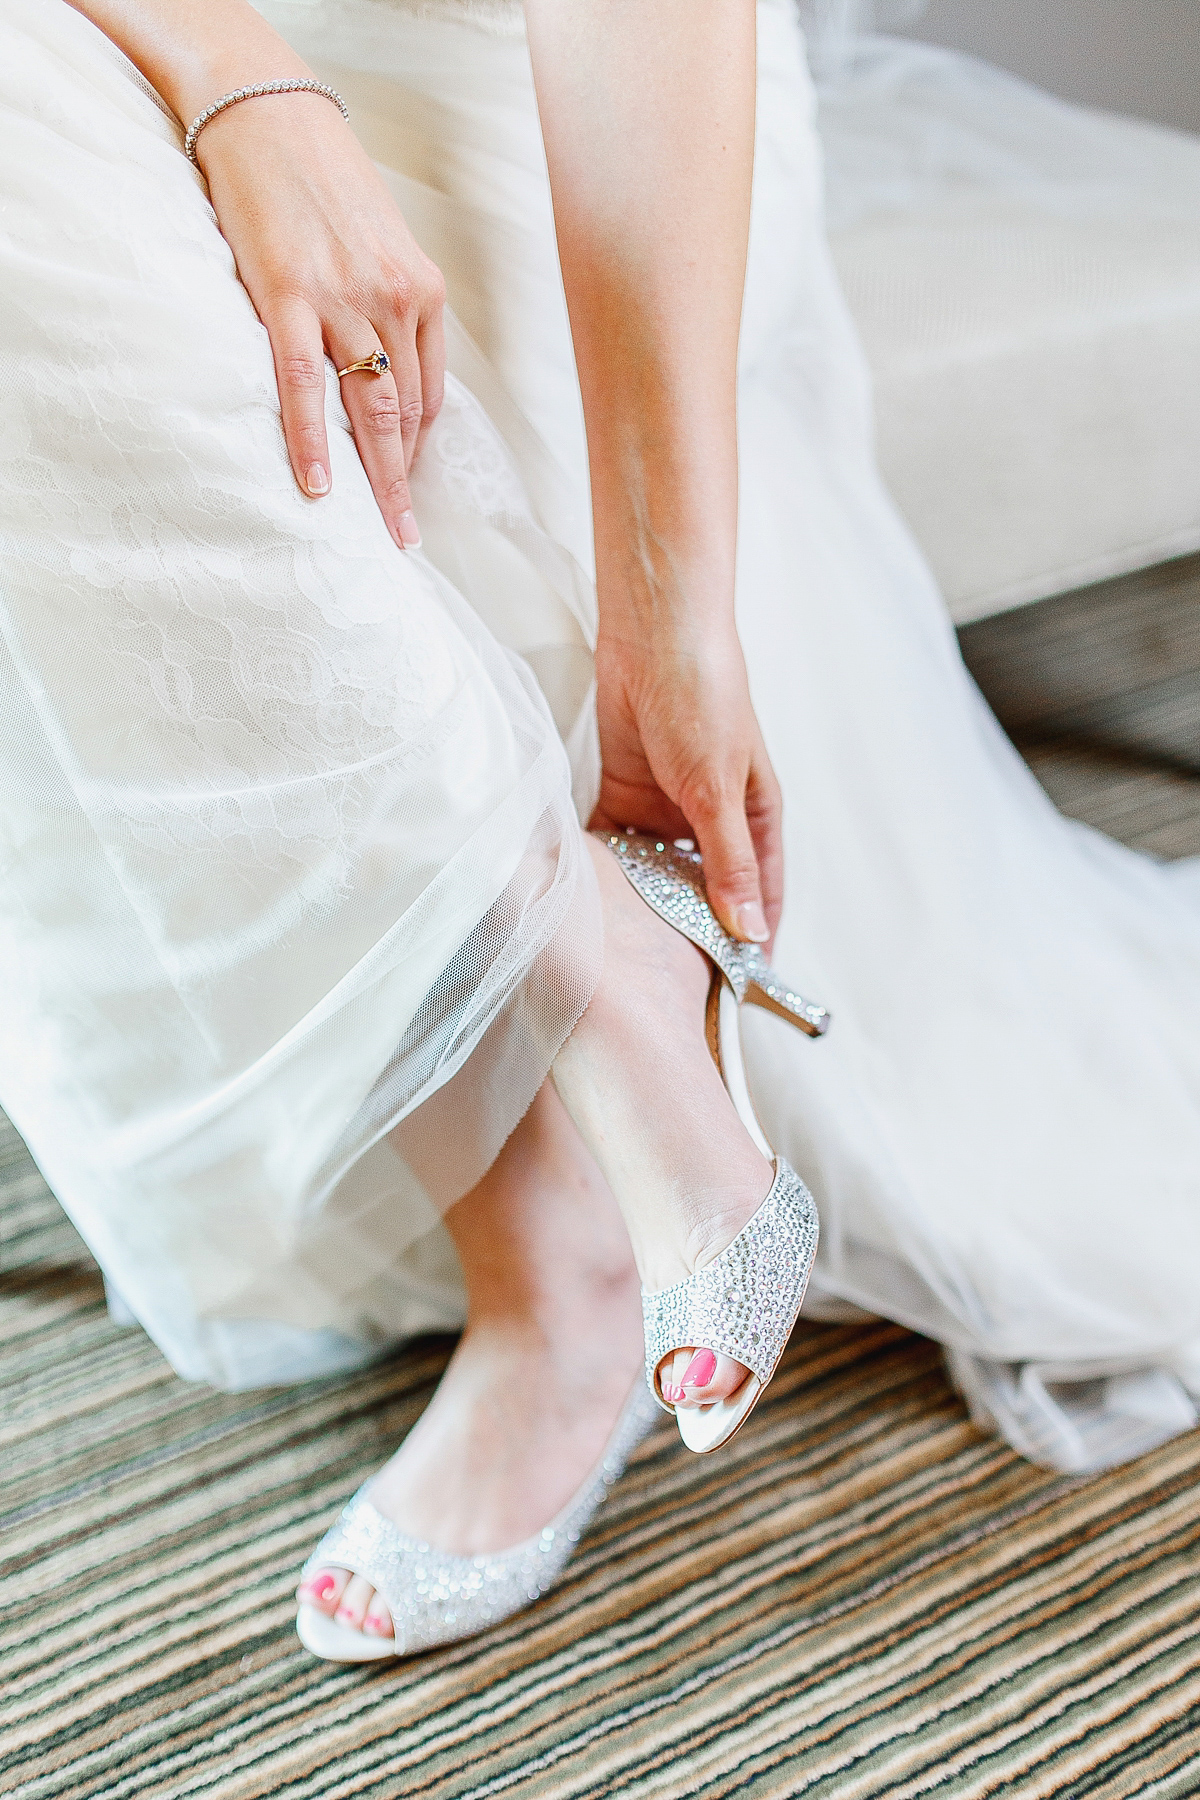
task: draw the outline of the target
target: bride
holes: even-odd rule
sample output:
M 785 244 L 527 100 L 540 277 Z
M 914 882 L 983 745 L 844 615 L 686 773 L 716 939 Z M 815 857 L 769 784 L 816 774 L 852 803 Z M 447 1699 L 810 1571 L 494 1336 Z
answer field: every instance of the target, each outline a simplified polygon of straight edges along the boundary
M 1071 1468 L 1101 1467 L 1193 1424 L 1200 1385 L 1200 881 L 1193 865 L 1162 868 L 1057 817 L 969 684 L 932 583 L 873 473 L 865 375 L 821 242 L 819 171 L 800 36 L 785 0 L 527 0 L 401 7 L 375 0 L 7 0 L 3 26 L 3 826 L 1 1097 L 111 1281 L 183 1374 L 243 1386 L 344 1368 L 404 1333 L 467 1323 L 428 1414 L 311 1559 L 301 1587 L 301 1632 L 318 1653 L 362 1658 L 459 1636 L 523 1604 L 551 1579 L 646 1423 L 639 1276 L 651 1386 L 697 1449 L 722 1443 L 757 1399 L 802 1296 L 815 1236 L 801 1169 L 823 1212 L 808 1310 L 882 1312 L 939 1338 L 975 1413 L 1026 1453 Z M 836 1019 L 770 976 L 762 944 Z

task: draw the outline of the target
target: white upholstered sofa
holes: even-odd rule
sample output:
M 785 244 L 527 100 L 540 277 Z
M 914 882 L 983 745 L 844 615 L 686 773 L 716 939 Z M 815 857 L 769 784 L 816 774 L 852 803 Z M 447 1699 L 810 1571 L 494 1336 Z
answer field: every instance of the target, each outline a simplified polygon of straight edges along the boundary
M 959 53 L 900 38 L 865 37 L 820 84 L 830 229 L 835 259 L 874 374 L 879 453 L 885 478 L 933 565 L 958 623 L 1200 549 L 1200 138 L 1072 106 Z

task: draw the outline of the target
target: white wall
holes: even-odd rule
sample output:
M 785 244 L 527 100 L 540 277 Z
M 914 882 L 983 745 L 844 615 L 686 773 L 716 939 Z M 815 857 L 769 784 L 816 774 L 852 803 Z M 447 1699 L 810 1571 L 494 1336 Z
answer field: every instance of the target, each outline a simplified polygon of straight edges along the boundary
M 1200 133 L 1200 0 L 931 0 L 922 18 L 909 28 L 910 35 L 969 51 L 1074 100 L 1151 119 Z

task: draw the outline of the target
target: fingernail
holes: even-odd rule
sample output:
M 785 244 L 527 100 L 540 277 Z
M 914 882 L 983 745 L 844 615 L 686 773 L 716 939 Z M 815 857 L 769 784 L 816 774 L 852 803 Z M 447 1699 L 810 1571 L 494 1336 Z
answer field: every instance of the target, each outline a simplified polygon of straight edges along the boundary
M 763 909 L 758 902 L 744 903 L 736 909 L 735 920 L 739 937 L 758 944 L 767 941 L 769 937 L 769 931 Z
M 320 463 L 314 463 L 308 470 L 306 476 L 306 488 L 310 495 L 317 496 L 327 493 L 330 487 L 330 479 L 326 470 Z
M 414 548 L 420 547 L 422 541 L 420 532 L 413 512 L 409 510 L 401 514 L 397 522 L 397 531 L 400 538 L 405 547 Z
M 683 1375 L 681 1387 L 705 1387 L 711 1381 L 717 1366 L 715 1353 L 703 1347 L 694 1354 Z

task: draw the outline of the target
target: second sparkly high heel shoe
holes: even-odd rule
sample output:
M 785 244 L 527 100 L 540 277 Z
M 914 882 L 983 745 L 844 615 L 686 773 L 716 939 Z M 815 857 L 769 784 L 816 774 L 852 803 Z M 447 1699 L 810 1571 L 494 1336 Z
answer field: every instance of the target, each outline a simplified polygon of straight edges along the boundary
M 537 1535 L 509 1549 L 470 1556 L 458 1555 L 409 1536 L 371 1504 L 369 1483 L 357 1492 L 306 1563 L 301 1580 L 326 1567 L 345 1568 L 367 1579 L 387 1605 L 395 1628 L 393 1637 L 372 1636 L 339 1623 L 307 1602 L 299 1605 L 297 1633 L 313 1655 L 335 1662 L 367 1662 L 407 1655 L 470 1638 L 531 1605 L 559 1580 L 584 1531 L 640 1442 L 647 1436 L 658 1414 L 640 1382 L 633 1390 L 600 1459 L 571 1500 Z
M 713 968 L 706 1012 L 706 1035 L 710 1051 L 741 1120 L 758 1148 L 775 1163 L 774 1183 L 755 1213 L 724 1251 L 690 1277 L 654 1294 L 642 1289 L 647 1383 L 659 1405 L 674 1413 L 685 1444 L 698 1453 L 717 1449 L 744 1423 L 773 1374 L 798 1315 L 816 1254 L 819 1227 L 815 1202 L 801 1179 L 768 1143 L 751 1102 L 741 1050 L 738 1009 L 746 1002 L 767 1009 L 814 1038 L 826 1031 L 830 1014 L 792 989 L 771 970 L 760 947 L 734 939 L 723 929 L 707 902 L 699 853 L 640 833 L 598 833 L 642 899 L 705 954 Z M 676 1349 L 705 1348 L 741 1363 L 750 1373 L 732 1396 L 701 1407 L 675 1407 L 663 1397 L 659 1371 Z

